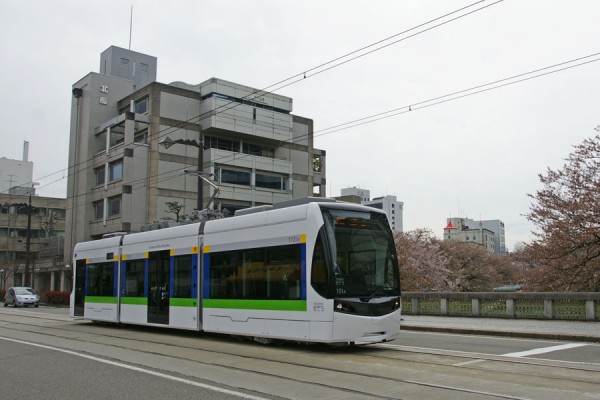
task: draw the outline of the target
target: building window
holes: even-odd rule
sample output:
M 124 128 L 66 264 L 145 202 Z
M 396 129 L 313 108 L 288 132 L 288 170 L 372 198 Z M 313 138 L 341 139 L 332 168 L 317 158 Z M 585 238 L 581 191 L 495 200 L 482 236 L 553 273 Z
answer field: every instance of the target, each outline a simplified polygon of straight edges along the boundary
M 144 98 L 144 99 L 136 101 L 134 107 L 134 112 L 138 114 L 146 114 L 148 111 L 148 98 Z
M 320 197 L 321 197 L 321 185 L 317 184 L 313 184 L 313 188 L 312 193 L 313 191 L 313 196 Z
M 248 172 L 219 168 L 217 172 L 218 177 L 220 183 L 225 183 L 241 185 L 250 186 L 250 173 Z
M 321 164 L 321 156 L 319 155 L 314 155 L 313 158 L 313 171 L 316 172 L 321 172 L 322 165 Z
M 122 179 L 123 175 L 123 164 L 122 160 L 117 162 L 110 164 L 109 169 L 109 182 Z
M 277 190 L 287 190 L 287 181 L 284 177 L 278 176 L 269 175 L 261 174 L 257 173 L 255 177 L 255 186 L 258 187 Z
M 94 214 L 94 218 L 97 219 L 102 219 L 104 216 L 104 201 L 102 200 L 94 203 L 93 202 Z
M 144 72 L 148 72 L 149 70 L 149 65 L 144 63 L 140 63 L 140 71 Z
M 274 158 L 274 149 L 270 147 L 249 143 L 243 143 L 242 150 L 243 153 L 251 155 L 263 157 Z
M 204 136 L 204 143 L 205 147 L 218 149 L 227 151 L 236 152 L 240 152 L 240 142 L 238 141 L 208 136 Z
M 95 181 L 97 186 L 101 185 L 105 183 L 105 170 L 104 166 L 101 167 L 94 170 L 95 176 Z
M 121 214 L 121 197 L 119 196 L 117 197 L 109 198 L 108 201 L 108 205 L 107 216 L 109 217 L 116 216 Z
M 123 58 L 121 58 L 120 61 L 120 65 L 123 67 L 127 67 L 129 64 L 129 59 Z
M 147 144 L 148 134 L 148 129 L 143 129 L 143 130 L 136 132 L 134 136 L 134 142 L 140 144 Z

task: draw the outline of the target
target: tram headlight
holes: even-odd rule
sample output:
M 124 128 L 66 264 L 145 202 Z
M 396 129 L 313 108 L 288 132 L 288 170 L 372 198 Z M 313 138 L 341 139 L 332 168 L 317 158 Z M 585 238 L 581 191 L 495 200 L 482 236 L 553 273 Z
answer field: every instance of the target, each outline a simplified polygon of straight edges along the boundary
M 335 301 L 334 305 L 334 309 L 336 312 L 349 313 L 356 313 L 356 312 L 355 308 L 351 305 L 340 301 Z

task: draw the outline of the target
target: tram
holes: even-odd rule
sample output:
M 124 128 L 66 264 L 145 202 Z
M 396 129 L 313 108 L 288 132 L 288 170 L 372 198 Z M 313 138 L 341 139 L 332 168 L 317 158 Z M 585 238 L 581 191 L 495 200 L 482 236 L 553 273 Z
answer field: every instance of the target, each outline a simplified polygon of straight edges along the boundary
M 384 342 L 394 339 L 400 330 L 400 281 L 393 237 L 385 214 L 378 209 L 321 198 L 307 198 L 237 211 L 235 216 L 144 232 L 121 235 L 77 244 L 74 250 L 74 283 L 71 298 L 71 316 L 97 321 L 155 326 L 246 336 L 263 343 L 278 339 L 290 341 L 357 344 Z

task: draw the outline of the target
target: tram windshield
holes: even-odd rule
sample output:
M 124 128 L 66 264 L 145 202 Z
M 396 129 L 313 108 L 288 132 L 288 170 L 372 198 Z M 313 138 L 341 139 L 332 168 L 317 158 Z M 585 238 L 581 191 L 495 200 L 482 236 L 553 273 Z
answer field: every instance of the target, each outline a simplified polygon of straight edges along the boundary
M 330 253 L 328 258 L 332 261 L 332 272 L 330 276 L 333 281 L 335 297 L 358 297 L 370 299 L 376 297 L 399 295 L 399 272 L 396 258 L 395 245 L 386 215 L 376 212 L 369 212 L 334 209 L 323 209 L 328 248 Z

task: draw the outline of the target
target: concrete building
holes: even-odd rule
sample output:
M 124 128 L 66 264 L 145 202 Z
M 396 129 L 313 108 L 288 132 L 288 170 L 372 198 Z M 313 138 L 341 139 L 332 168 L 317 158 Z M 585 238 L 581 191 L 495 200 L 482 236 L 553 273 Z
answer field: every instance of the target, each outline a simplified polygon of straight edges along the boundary
M 70 290 L 71 271 L 63 261 L 65 256 L 64 247 L 64 241 L 66 206 L 66 199 L 27 195 L 0 193 L 0 288 L 24 284 L 26 269 L 28 273 L 27 284 L 42 292 L 50 290 Z M 31 218 L 29 223 L 29 216 L 31 208 Z
M 499 242 L 496 232 L 488 228 L 484 223 L 489 221 L 476 221 L 465 218 L 448 218 L 446 227 L 444 229 L 444 240 L 454 240 L 483 246 L 489 253 L 504 254 L 505 250 L 500 252 L 496 250 L 497 248 L 497 242 Z M 503 228 L 503 223 L 502 226 L 502 243 L 504 243 Z M 488 224 L 487 226 L 492 226 L 492 224 Z
M 370 190 L 354 187 L 341 189 L 341 196 L 336 198 L 336 199 L 349 202 L 353 202 L 369 206 L 383 210 L 387 215 L 390 226 L 393 231 L 403 232 L 403 202 L 397 201 L 397 197 L 389 195 L 387 196 L 377 197 L 371 200 L 370 195 Z
M 25 140 L 23 150 L 23 156 L 22 160 L 15 160 L 4 157 L 0 157 L 0 193 L 24 194 L 28 194 L 33 184 L 33 163 L 28 160 L 29 143 Z
M 195 210 L 206 208 L 214 192 L 214 183 L 221 191 L 208 208 L 221 211 L 228 215 L 239 209 L 307 196 L 320 196 L 325 193 L 326 153 L 313 147 L 313 120 L 292 114 L 292 98 L 215 78 L 193 85 L 181 82 L 166 84 L 156 82 L 157 59 L 153 57 L 112 46 L 102 53 L 100 73 L 90 73 L 73 85 L 69 162 L 70 168 L 68 187 L 69 208 L 73 211 L 67 215 L 67 249 L 71 250 L 76 242 L 100 238 L 105 234 L 117 232 L 135 232 L 148 223 L 158 223 L 174 216 L 166 204 L 175 202 L 182 207 L 181 215 L 191 216 Z M 198 168 L 211 183 L 198 178 Z
M 376 197 L 369 201 L 363 201 L 361 204 L 376 208 L 381 209 L 386 213 L 391 229 L 398 232 L 403 232 L 403 202 L 397 201 L 397 196 L 387 195 L 388 196 Z
M 341 191 L 341 195 L 342 197 L 349 196 L 356 196 L 360 197 L 360 201 L 362 202 L 366 202 L 371 200 L 370 197 L 370 190 L 366 189 L 363 189 L 355 187 L 350 187 L 352 188 L 342 188 Z

